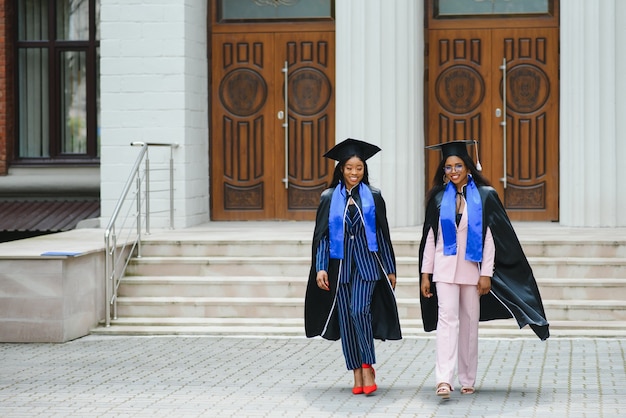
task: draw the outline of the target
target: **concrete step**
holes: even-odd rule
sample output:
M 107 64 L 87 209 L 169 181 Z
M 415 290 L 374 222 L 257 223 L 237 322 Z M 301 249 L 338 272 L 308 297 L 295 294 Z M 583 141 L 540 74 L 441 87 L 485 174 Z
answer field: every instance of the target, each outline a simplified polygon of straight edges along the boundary
M 307 277 L 278 277 L 244 276 L 215 277 L 211 276 L 130 276 L 124 278 L 119 289 L 119 295 L 123 297 L 149 296 L 156 297 L 178 296 L 183 297 L 206 296 L 217 297 L 272 297 L 291 298 L 304 297 Z
M 99 327 L 92 330 L 92 334 L 107 335 L 213 335 L 236 336 L 269 336 L 304 337 L 304 327 L 302 318 L 148 318 L 121 318 L 112 321 L 111 327 Z M 626 337 L 626 321 L 607 322 L 603 321 L 551 321 L 550 329 L 551 338 L 566 337 L 591 337 L 622 338 Z M 528 326 L 520 330 L 514 320 L 499 320 L 480 323 L 479 335 L 484 338 L 494 337 L 503 338 L 537 338 Z M 428 333 L 424 332 L 421 320 L 417 319 L 400 321 L 404 338 L 421 337 L 435 337 L 435 332 Z
M 537 278 L 537 282 L 542 298 L 558 300 L 626 300 L 626 277 L 618 278 L 607 278 L 587 277 L 585 278 Z
M 157 276 L 161 275 L 182 276 L 271 276 L 275 277 L 286 276 L 298 276 L 304 278 L 308 276 L 310 257 L 263 257 L 259 256 L 253 257 L 242 256 L 222 257 L 188 257 L 145 257 L 132 259 L 128 266 L 126 273 L 129 276 Z
M 296 276 L 304 278 L 308 277 L 311 260 L 311 256 L 299 257 L 294 256 L 290 257 L 252 256 L 211 256 L 207 257 L 167 256 L 147 257 L 135 258 L 131 260 L 126 271 L 126 276 L 157 276 L 161 275 L 182 276 L 265 276 L 277 277 L 284 276 Z M 416 277 L 418 270 L 418 259 L 414 257 L 396 257 L 397 272 L 399 276 L 408 277 Z
M 521 239 L 522 246 L 527 257 L 579 257 L 586 258 L 590 257 L 599 258 L 626 258 L 626 239 L 605 240 L 601 241 L 592 239 L 588 240 L 571 237 L 567 240 L 563 240 L 543 239 L 540 237 L 533 239 L 531 238 Z
M 529 257 L 528 260 L 536 277 L 554 277 L 558 278 L 579 277 L 583 277 L 592 280 L 597 277 L 614 278 L 626 278 L 626 258 L 618 257 L 569 257 Z
M 170 297 L 118 297 L 118 317 L 169 317 L 234 318 L 302 318 L 304 307 L 303 297 L 191 297 L 168 296 Z M 626 321 L 626 300 L 560 300 L 544 299 L 543 303 L 548 321 L 580 321 L 584 320 L 601 321 Z M 415 298 L 397 298 L 399 317 L 408 319 L 421 318 L 419 299 Z
M 626 321 L 626 301 L 622 300 L 544 300 L 544 308 L 549 321 L 555 320 L 562 321 Z
M 585 278 L 585 280 L 595 280 L 595 278 L 621 278 L 626 280 L 626 258 L 596 257 L 528 257 L 529 263 L 536 278 Z M 397 258 L 398 273 L 400 277 L 405 277 L 416 276 L 419 269 L 418 259 L 414 258 Z
M 118 297 L 117 309 L 119 318 L 140 317 L 163 317 L 238 318 L 302 318 L 304 311 L 304 298 L 258 297 L 231 297 L 227 298 L 215 297 Z M 417 318 L 421 317 L 419 299 L 397 299 L 398 310 L 400 317 L 411 318 Z
M 230 276 L 226 277 L 212 276 L 128 276 L 122 281 L 119 291 L 119 296 L 124 297 L 146 296 L 159 297 L 173 296 L 186 297 L 201 296 L 224 297 L 280 297 L 284 298 L 295 297 L 304 297 L 306 287 L 307 277 L 297 277 Z M 542 278 L 537 280 L 542 298 L 560 300 L 604 300 L 609 299 L 626 300 L 626 278 Z M 419 281 L 417 277 L 399 277 L 396 292 L 398 298 L 419 298 Z
M 292 276 L 307 277 L 310 266 L 310 257 L 266 257 L 258 256 L 250 257 L 246 256 L 212 257 L 144 257 L 132 259 L 127 269 L 127 276 L 157 276 L 161 275 L 182 276 Z M 557 278 L 580 277 L 592 278 L 596 277 L 617 278 L 626 278 L 626 258 L 590 257 L 531 257 L 529 262 L 536 277 L 553 277 Z M 396 257 L 397 271 L 399 277 L 417 277 L 419 270 L 418 257 Z
M 265 239 L 262 233 L 259 237 L 252 236 L 242 239 L 227 239 L 211 238 L 210 233 L 206 236 L 189 238 L 182 240 L 178 239 L 152 240 L 149 236 L 142 240 L 142 257 L 167 256 L 205 257 L 212 256 L 261 256 L 310 257 L 312 230 L 310 236 L 296 236 L 292 238 L 270 239 Z M 525 252 L 528 257 L 595 257 L 626 258 L 626 239 L 604 240 L 569 237 L 565 239 L 548 239 L 544 237 L 520 236 L 520 242 Z M 410 238 L 392 239 L 396 256 L 403 257 L 417 257 L 421 236 L 421 232 Z
M 152 241 L 148 240 L 142 241 L 142 257 L 149 257 L 238 257 L 244 255 L 251 257 L 279 256 L 284 257 L 311 257 L 311 241 L 306 242 L 298 239 L 286 240 L 268 240 L 251 238 L 245 241 L 237 240 L 212 240 L 208 239 L 180 241 Z
M 177 240 L 167 240 L 152 241 L 148 239 L 142 242 L 142 257 L 176 256 L 193 257 L 211 257 L 215 256 L 228 257 L 236 257 L 244 255 L 251 257 L 306 257 L 310 260 L 312 248 L 311 244 L 312 234 L 311 230 L 311 236 L 304 239 L 297 238 L 273 240 L 251 237 L 245 240 L 212 240 L 208 238 L 201 240 L 197 239 L 181 241 Z M 419 246 L 419 236 L 417 240 L 394 240 L 394 251 L 397 257 L 417 257 Z

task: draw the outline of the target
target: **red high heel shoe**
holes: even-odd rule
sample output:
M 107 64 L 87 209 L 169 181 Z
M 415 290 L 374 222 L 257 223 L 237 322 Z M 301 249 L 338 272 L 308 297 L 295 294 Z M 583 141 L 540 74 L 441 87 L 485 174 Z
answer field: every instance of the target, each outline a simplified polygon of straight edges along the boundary
M 355 396 L 356 395 L 364 393 L 363 387 L 361 386 L 359 387 L 354 387 L 352 388 L 352 392 Z
M 378 385 L 375 384 L 368 386 L 363 386 L 363 392 L 367 395 L 371 394 L 377 390 L 377 386 Z M 375 371 L 373 367 L 371 365 L 367 364 L 362 364 L 362 369 L 367 369 L 371 368 L 374 379 L 375 377 Z

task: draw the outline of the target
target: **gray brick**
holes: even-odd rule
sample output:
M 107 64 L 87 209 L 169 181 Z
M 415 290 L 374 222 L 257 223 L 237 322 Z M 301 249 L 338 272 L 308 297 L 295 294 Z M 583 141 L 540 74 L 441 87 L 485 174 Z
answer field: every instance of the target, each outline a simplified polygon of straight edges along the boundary
M 0 417 L 152 417 L 170 416 L 193 417 L 217 416 L 224 417 L 520 417 L 612 417 L 624 412 L 626 404 L 620 392 L 626 384 L 625 361 L 626 339 L 555 339 L 544 342 L 534 339 L 503 339 L 481 338 L 477 393 L 472 396 L 460 396 L 458 384 L 449 401 L 441 401 L 434 395 L 434 339 L 430 337 L 407 338 L 396 342 L 377 342 L 377 382 L 380 388 L 373 396 L 351 395 L 352 375 L 345 369 L 339 342 L 299 338 L 162 337 L 112 337 L 91 336 L 63 344 L 0 344 Z

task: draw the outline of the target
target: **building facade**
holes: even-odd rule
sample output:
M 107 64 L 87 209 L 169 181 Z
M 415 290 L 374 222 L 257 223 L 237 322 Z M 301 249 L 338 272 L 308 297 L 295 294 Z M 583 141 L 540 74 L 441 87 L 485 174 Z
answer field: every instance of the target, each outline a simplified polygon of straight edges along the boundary
M 545 12 L 513 14 L 455 10 L 455 1 L 373 0 L 328 0 L 329 9 L 314 10 L 308 19 L 230 15 L 224 1 L 167 0 L 67 0 L 71 10 L 89 5 L 86 35 L 75 37 L 83 44 L 59 43 L 48 45 L 28 39 L 19 30 L 25 5 L 38 2 L 0 0 L 3 40 L 0 45 L 2 90 L 0 128 L 0 198 L 11 199 L 29 189 L 31 197 L 55 189 L 57 195 L 99 194 L 102 225 L 110 216 L 138 153 L 130 142 L 178 143 L 174 153 L 175 228 L 182 228 L 214 221 L 243 220 L 308 220 L 314 215 L 315 200 L 333 167 L 320 156 L 327 147 L 349 136 L 378 144 L 384 151 L 368 161 L 371 183 L 383 190 L 392 226 L 420 225 L 424 214 L 423 197 L 430 180 L 432 163 L 423 146 L 441 141 L 471 137 L 480 141 L 481 164 L 503 198 L 513 219 L 559 223 L 565 226 L 596 227 L 626 226 L 619 209 L 626 207 L 626 196 L 619 192 L 619 163 L 626 158 L 626 139 L 619 127 L 620 115 L 626 115 L 626 58 L 616 50 L 626 37 L 626 4 L 616 0 L 552 0 L 529 2 L 546 8 Z M 86 146 L 65 144 L 72 106 L 50 116 L 68 122 L 50 125 L 60 136 L 53 150 L 75 145 L 69 152 L 28 159 L 23 156 L 25 117 L 31 109 L 22 107 L 27 89 L 20 82 L 28 48 L 45 48 L 62 57 L 66 50 L 84 51 L 85 74 L 90 73 L 89 54 L 95 51 L 99 59 L 96 81 L 85 80 L 84 114 Z M 169 225 L 169 217 L 156 215 L 152 221 L 154 227 Z M 254 7 L 279 8 L 257 0 Z M 499 102 L 506 91 L 510 101 Z M 156 209 L 168 203 L 155 201 Z

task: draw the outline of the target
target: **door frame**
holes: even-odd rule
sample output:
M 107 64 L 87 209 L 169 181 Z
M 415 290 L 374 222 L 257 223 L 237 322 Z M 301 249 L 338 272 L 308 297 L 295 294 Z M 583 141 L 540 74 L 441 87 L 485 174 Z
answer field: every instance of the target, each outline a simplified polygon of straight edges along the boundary
M 209 73 L 208 92 L 209 102 L 208 106 L 209 128 L 209 175 L 213 177 L 213 156 L 215 151 L 213 137 L 214 131 L 213 116 L 213 98 L 220 87 L 213 78 L 214 68 L 213 59 L 213 35 L 262 34 L 271 34 L 276 40 L 282 33 L 317 33 L 321 32 L 332 33 L 332 50 L 334 51 L 335 34 L 334 1 L 331 2 L 332 9 L 330 18 L 305 19 L 294 21 L 266 20 L 252 21 L 233 21 L 219 22 L 219 0 L 210 0 L 207 18 L 207 31 L 208 43 L 207 57 Z M 291 187 L 292 193 L 288 193 L 283 185 L 283 190 L 270 184 L 271 192 L 265 191 L 268 201 L 264 205 L 272 205 L 266 216 L 261 214 L 257 211 L 242 212 L 229 217 L 220 215 L 215 219 L 215 205 L 220 203 L 214 200 L 216 195 L 214 187 L 218 187 L 212 178 L 209 179 L 210 214 L 211 220 L 314 220 L 318 199 L 315 199 L 315 208 L 289 210 L 290 199 L 297 199 L 303 196 L 303 192 L 299 189 Z M 278 137 L 283 144 L 284 130 L 281 122 L 276 120 L 277 106 L 282 107 L 283 98 L 276 94 L 273 100 L 278 103 L 271 111 L 276 127 L 272 129 L 274 139 L 278 144 Z M 332 178 L 333 163 L 329 160 L 324 159 L 316 165 L 324 163 L 329 174 L 329 183 Z M 332 100 L 332 116 L 335 117 L 334 104 L 334 54 L 333 56 L 333 80 L 331 88 Z M 285 162 L 281 156 L 277 156 L 272 161 L 274 166 L 284 166 Z M 330 146 L 334 145 L 334 118 L 330 140 Z M 271 84 L 284 84 L 282 80 L 274 79 Z M 311 202 L 311 196 L 304 196 Z M 267 155 L 264 160 L 269 161 Z M 294 130 L 290 124 L 289 129 Z

